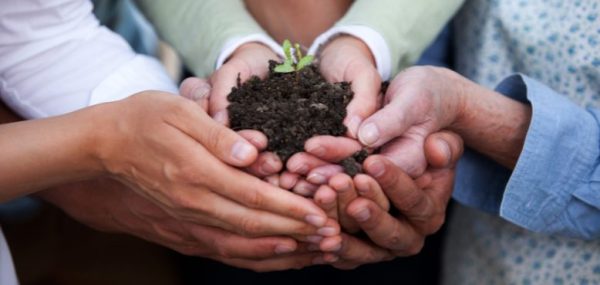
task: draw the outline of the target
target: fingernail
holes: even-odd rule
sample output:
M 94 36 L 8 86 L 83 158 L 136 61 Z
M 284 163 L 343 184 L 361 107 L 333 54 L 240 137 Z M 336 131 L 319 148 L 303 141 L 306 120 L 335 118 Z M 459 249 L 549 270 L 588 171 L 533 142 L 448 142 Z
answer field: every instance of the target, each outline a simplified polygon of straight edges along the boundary
M 319 235 L 326 236 L 332 236 L 337 235 L 337 231 L 335 228 L 331 227 L 325 227 L 318 229 L 317 232 Z
M 437 139 L 436 142 L 437 145 L 440 150 L 444 155 L 446 159 L 446 161 L 445 165 L 448 165 L 451 159 L 451 152 L 450 148 L 448 144 L 445 140 L 441 139 Z
M 308 170 L 308 166 L 304 164 L 298 163 L 290 165 L 289 170 L 293 172 L 293 173 L 302 174 L 306 174 L 306 173 Z
M 214 120 L 223 125 L 226 125 L 227 121 L 227 115 L 226 111 L 220 111 L 216 113 L 215 113 L 213 117 Z
M 378 140 L 380 135 L 377 126 L 373 123 L 369 123 L 359 129 L 359 140 L 364 144 L 368 146 L 373 145 Z
M 316 173 L 312 173 L 307 177 L 307 181 L 308 181 L 311 183 L 320 185 L 326 183 L 327 181 L 326 177 L 320 174 Z
M 326 218 L 323 217 L 318 215 L 310 214 L 305 217 L 306 222 L 314 226 L 319 227 L 323 226 L 326 222 Z
M 366 196 L 368 193 L 370 189 L 368 188 L 357 187 L 356 189 L 359 195 L 364 196 Z
M 385 172 L 385 168 L 384 164 L 380 161 L 377 160 L 372 163 L 368 165 L 367 169 L 370 174 L 377 178 L 382 176 Z
M 291 247 L 287 245 L 277 245 L 274 250 L 276 254 L 283 254 L 290 253 L 296 250 L 294 249 L 296 248 Z
M 200 86 L 196 87 L 192 93 L 192 100 L 197 101 L 201 99 L 207 98 L 209 96 L 211 88 L 210 87 L 208 84 L 201 84 Z
M 326 151 L 325 148 L 319 145 L 311 146 L 313 145 L 309 146 L 308 146 L 306 150 L 310 153 L 318 157 L 322 157 L 326 155 Z
M 370 211 L 366 208 L 359 211 L 353 215 L 356 220 L 360 222 L 364 222 L 368 220 L 370 217 Z
M 294 192 L 300 195 L 307 197 L 314 195 L 315 191 L 317 190 L 317 186 L 307 183 L 300 183 L 294 188 Z
M 356 116 L 352 116 L 348 122 L 348 124 L 347 126 L 351 137 L 356 138 L 359 127 L 362 122 L 362 118 L 360 116 L 354 115 Z
M 331 252 L 335 252 L 339 251 L 342 247 L 342 244 L 341 243 L 337 243 L 335 246 L 330 249 Z
M 244 162 L 244 161 L 248 160 L 253 153 L 254 149 L 254 147 L 247 143 L 242 141 L 238 141 L 236 142 L 235 142 L 232 148 L 232 155 L 234 159 Z
M 314 266 L 315 265 L 321 265 L 326 263 L 322 256 L 321 256 L 314 258 L 312 262 Z
M 323 236 L 313 235 L 306 237 L 307 241 L 311 242 L 312 243 L 319 243 L 323 238 Z

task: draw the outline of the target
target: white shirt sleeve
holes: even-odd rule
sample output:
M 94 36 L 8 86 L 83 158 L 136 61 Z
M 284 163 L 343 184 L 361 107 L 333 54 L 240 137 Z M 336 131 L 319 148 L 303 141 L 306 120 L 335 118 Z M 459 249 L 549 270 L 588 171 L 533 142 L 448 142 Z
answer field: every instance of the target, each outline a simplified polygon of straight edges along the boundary
M 346 26 L 334 26 L 322 34 L 317 37 L 309 49 L 308 54 L 316 55 L 318 52 L 321 46 L 325 44 L 338 35 L 345 34 L 353 36 L 363 41 L 369 48 L 375 60 L 376 66 L 380 75 L 383 80 L 388 80 L 391 75 L 391 56 L 389 48 L 385 40 L 381 34 L 370 27 L 358 25 L 348 25 Z
M 99 25 L 98 21 L 92 13 L 92 3 L 88 0 L 22 0 L 16 1 L 0 0 L 0 70 L 0 97 L 12 108 L 21 115 L 27 118 L 39 118 L 67 113 L 94 104 L 121 99 L 143 90 L 160 90 L 174 93 L 178 90 L 156 59 L 136 54 L 120 36 Z
M 247 43 L 254 42 L 260 43 L 270 48 L 277 54 L 283 58 L 284 54 L 281 46 L 272 39 L 272 38 L 265 34 L 252 34 L 245 36 L 239 37 L 235 37 L 227 40 L 224 45 L 221 52 L 218 57 L 216 63 L 215 70 L 220 68 L 227 59 L 234 53 L 236 49 L 242 45 Z

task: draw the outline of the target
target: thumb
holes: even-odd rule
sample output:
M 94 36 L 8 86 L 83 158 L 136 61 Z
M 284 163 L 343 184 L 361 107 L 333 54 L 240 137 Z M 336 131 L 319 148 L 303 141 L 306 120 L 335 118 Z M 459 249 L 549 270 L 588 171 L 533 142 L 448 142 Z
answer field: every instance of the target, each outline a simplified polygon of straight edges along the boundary
M 197 105 L 188 102 L 185 107 L 179 108 L 180 112 L 175 117 L 179 119 L 170 123 L 197 141 L 211 153 L 226 163 L 239 167 L 244 167 L 248 166 L 254 162 L 258 155 L 258 149 L 241 136 L 232 130 L 210 118 L 206 112 Z
M 208 112 L 209 97 L 211 89 L 211 85 L 209 84 L 208 80 L 202 78 L 190 77 L 184 80 L 181 84 L 179 89 L 180 93 L 183 97 L 191 100 L 195 102 L 204 109 L 204 111 Z
M 358 139 L 365 146 L 373 148 L 377 148 L 397 137 L 401 136 L 408 128 L 412 126 L 412 116 L 408 113 L 411 112 L 410 107 L 399 100 L 392 100 L 391 102 L 365 120 L 360 126 L 358 130 Z
M 429 164 L 436 168 L 453 168 L 456 164 L 463 153 L 464 147 L 462 138 L 458 135 L 449 131 L 440 131 L 430 135 L 426 138 L 424 147 L 425 155 Z

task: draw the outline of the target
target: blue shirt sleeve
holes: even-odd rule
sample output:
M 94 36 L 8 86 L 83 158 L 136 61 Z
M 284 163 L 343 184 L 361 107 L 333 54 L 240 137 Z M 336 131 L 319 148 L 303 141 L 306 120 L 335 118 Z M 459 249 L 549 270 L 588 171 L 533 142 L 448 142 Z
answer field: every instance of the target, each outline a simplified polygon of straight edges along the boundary
M 532 231 L 588 239 L 600 238 L 600 110 L 577 106 L 566 97 L 538 82 L 523 75 L 517 74 L 505 79 L 495 90 L 518 101 L 531 104 L 533 112 L 525 143 L 513 172 L 469 149 L 458 164 L 454 198 L 463 204 L 497 214 L 508 221 Z

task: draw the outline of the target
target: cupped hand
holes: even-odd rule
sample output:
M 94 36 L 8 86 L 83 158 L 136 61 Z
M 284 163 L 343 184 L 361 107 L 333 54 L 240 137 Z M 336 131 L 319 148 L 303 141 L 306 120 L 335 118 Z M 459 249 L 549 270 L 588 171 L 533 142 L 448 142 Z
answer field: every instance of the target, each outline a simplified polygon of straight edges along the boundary
M 135 189 L 139 195 L 151 201 L 172 216 L 180 220 L 199 223 L 250 236 L 281 235 L 292 235 L 301 236 L 317 234 L 318 229 L 325 226 L 328 220 L 324 212 L 310 201 L 269 184 L 232 166 L 246 167 L 256 160 L 257 150 L 252 144 L 228 128 L 212 120 L 198 104 L 183 98 L 159 92 L 147 91 L 118 102 L 95 107 L 103 112 L 102 121 L 98 125 L 98 148 L 96 155 L 108 173 L 113 177 Z
M 319 56 L 320 60 L 319 67 L 320 71 L 327 81 L 332 82 L 348 81 L 352 83 L 351 87 L 354 93 L 354 97 L 347 107 L 347 114 L 344 120 L 344 124 L 348 127 L 348 135 L 353 138 L 357 137 L 358 129 L 364 119 L 370 116 L 377 108 L 379 104 L 379 96 L 381 85 L 381 78 L 376 68 L 374 59 L 368 46 L 361 40 L 352 36 L 347 35 L 343 35 L 335 38 L 325 45 Z
M 308 252 L 306 248 L 290 237 L 276 236 L 249 238 L 221 229 L 196 223 L 177 220 L 157 206 L 138 195 L 119 182 L 109 179 L 99 180 L 75 183 L 40 192 L 39 196 L 60 208 L 73 218 L 95 229 L 108 232 L 129 234 L 169 248 L 186 255 L 198 256 L 212 259 L 231 265 L 258 271 L 269 271 L 303 267 L 312 265 L 314 260 L 320 254 Z
M 227 110 L 228 103 L 227 96 L 231 91 L 232 88 L 237 86 L 238 76 L 242 83 L 253 76 L 265 77 L 268 72 L 268 60 L 279 60 L 278 56 L 268 47 L 259 43 L 252 42 L 241 45 L 221 67 L 213 73 L 209 80 L 213 88 L 210 96 L 209 111 L 210 115 L 218 122 L 225 125 L 229 124 Z
M 425 140 L 428 135 L 452 125 L 461 114 L 463 103 L 461 93 L 465 84 L 461 77 L 448 69 L 426 66 L 424 67 L 412 67 L 401 73 L 390 83 L 384 98 L 384 107 L 365 120 L 360 126 L 358 133 L 358 138 L 363 145 L 372 148 L 381 148 L 381 153 L 400 167 L 412 177 L 420 176 L 426 168 L 427 162 L 423 150 Z

